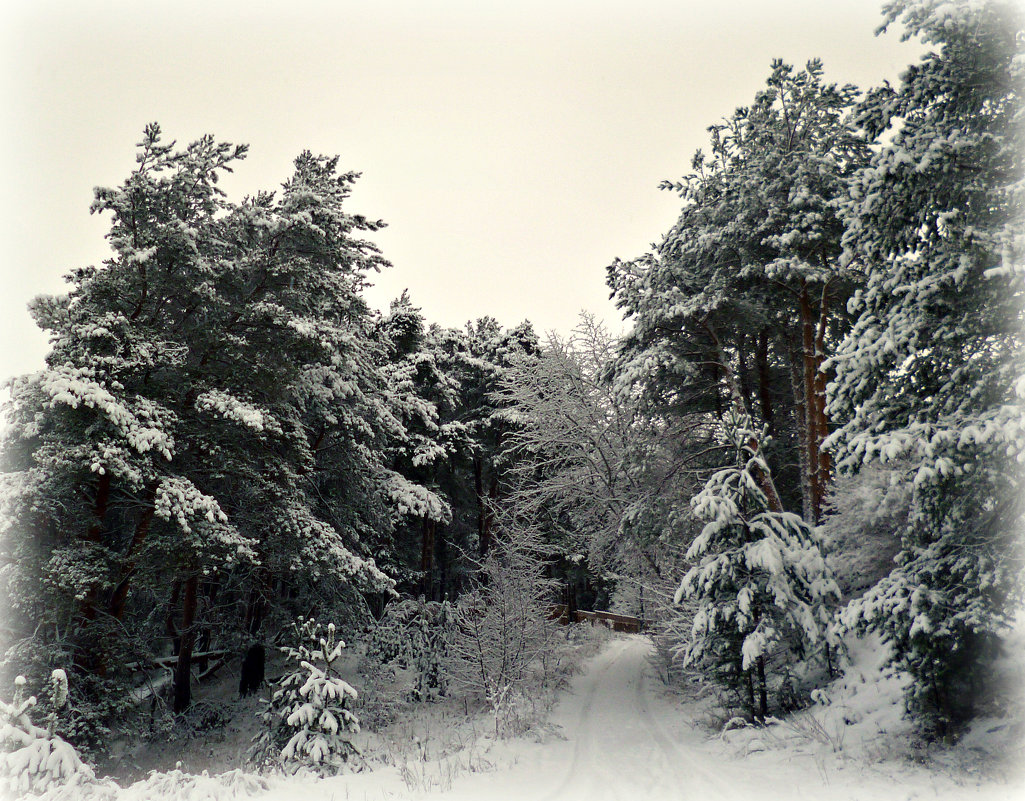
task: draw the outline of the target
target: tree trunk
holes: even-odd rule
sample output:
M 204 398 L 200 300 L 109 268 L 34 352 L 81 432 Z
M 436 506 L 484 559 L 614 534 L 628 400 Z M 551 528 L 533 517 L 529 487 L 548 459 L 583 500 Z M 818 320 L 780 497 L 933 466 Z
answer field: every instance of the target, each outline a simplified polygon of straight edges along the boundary
M 827 377 L 823 366 L 826 358 L 825 349 L 825 338 L 828 321 L 829 298 L 827 282 L 823 289 L 820 304 L 819 324 L 815 342 L 816 369 L 814 385 L 816 401 L 818 449 L 819 453 L 819 481 L 824 494 L 832 479 L 832 464 L 830 454 L 822 445 L 829 434 L 829 427 L 826 412 L 826 393 Z
M 738 414 L 751 420 L 751 416 L 747 407 L 738 381 L 730 363 L 722 348 L 714 329 L 706 322 L 705 328 L 713 342 L 715 358 L 726 382 L 733 406 Z M 771 475 L 756 467 L 751 471 L 756 481 L 766 497 L 770 511 L 777 512 L 783 512 L 783 506 Z M 748 439 L 747 445 L 755 452 L 760 452 L 760 442 L 753 436 Z
M 436 533 L 436 552 L 438 572 L 438 600 L 443 601 L 446 597 L 448 573 L 448 553 L 447 542 L 444 535 L 444 530 Z
M 268 605 L 268 598 L 273 594 L 273 575 L 268 567 L 257 568 L 256 586 L 251 586 L 248 596 L 244 620 L 244 628 L 251 636 L 256 636 L 261 628 L 263 619 Z
M 825 337 L 828 321 L 829 299 L 829 282 L 823 288 L 817 316 L 813 310 L 808 287 L 802 284 L 799 300 L 801 324 L 801 360 L 803 372 L 804 414 L 803 426 L 804 446 L 805 451 L 802 465 L 807 474 L 807 481 L 810 494 L 808 523 L 816 524 L 821 520 L 826 491 L 830 482 L 832 469 L 830 455 L 822 448 L 828 433 L 828 421 L 825 410 L 826 402 L 825 398 L 827 378 L 822 368 L 825 360 Z
M 758 375 L 759 395 L 762 417 L 767 426 L 769 435 L 775 437 L 776 433 L 774 414 L 774 407 L 771 395 L 771 378 L 768 363 L 768 346 L 769 332 L 768 328 L 764 328 L 760 331 L 756 353 L 756 362 Z
M 759 688 L 760 720 L 764 722 L 768 714 L 767 689 L 764 656 L 758 656 L 757 661 L 757 665 Z
M 794 403 L 794 413 L 796 429 L 798 433 L 800 474 L 802 479 L 800 483 L 802 498 L 802 517 L 807 521 L 812 520 L 812 491 L 810 483 L 811 470 L 808 461 L 808 457 L 805 392 L 801 364 L 800 349 L 794 342 L 790 342 L 788 349 L 789 370 Z
M 172 641 L 172 655 L 177 656 L 180 650 L 181 640 L 180 632 L 176 626 L 174 620 L 181 594 L 182 582 L 180 579 L 176 579 L 173 583 L 168 601 L 165 622 L 165 629 Z
M 816 354 L 816 317 L 813 312 L 807 286 L 802 282 L 799 298 L 804 398 L 804 441 L 807 478 L 810 494 L 810 524 L 817 524 L 821 517 L 824 494 L 824 488 L 820 480 L 820 463 L 819 454 L 821 447 L 819 420 L 819 410 L 820 400 L 816 391 L 816 377 L 819 371 L 819 360 Z
M 436 522 L 425 517 L 422 523 L 422 540 L 421 563 L 420 568 L 423 574 L 421 588 L 421 592 L 426 600 L 432 600 L 434 554 L 435 548 Z
M 483 537 L 480 554 L 482 557 L 486 555 L 493 537 L 494 511 L 498 496 L 498 491 L 499 487 L 497 475 L 492 467 L 492 473 L 489 484 L 487 500 L 485 504 Z
M 484 555 L 486 551 L 486 505 L 484 496 L 483 473 L 483 467 L 482 460 L 478 457 L 473 458 L 474 482 L 474 489 L 477 508 L 478 551 L 480 555 Z
M 93 506 L 93 515 L 94 521 L 86 532 L 85 538 L 88 543 L 99 543 L 100 541 L 109 504 L 111 491 L 111 474 L 105 471 L 98 479 Z M 96 644 L 91 638 L 85 637 L 90 647 L 79 647 L 75 649 L 74 666 L 80 670 L 102 676 L 106 676 L 106 662 L 100 650 L 96 648 Z M 77 620 L 79 628 L 83 630 L 96 618 L 99 599 L 99 588 L 94 584 L 89 587 L 81 604 Z
M 175 714 L 183 714 L 191 705 L 191 677 L 192 659 L 196 638 L 196 613 L 198 605 L 198 574 L 193 573 L 184 582 L 182 625 L 180 631 L 180 646 L 174 675 L 173 698 L 173 710 Z
M 737 349 L 738 365 L 737 375 L 739 384 L 746 408 L 750 411 L 753 407 L 751 386 L 748 377 L 747 361 L 745 351 L 747 344 L 747 336 L 742 334 L 739 341 Z
M 119 621 L 123 620 L 131 579 L 136 567 L 136 557 L 139 549 L 147 536 L 155 514 L 155 503 L 157 484 L 154 480 L 147 485 L 145 505 L 139 517 L 133 537 L 125 553 L 121 580 L 114 590 L 109 605 L 109 612 L 112 617 Z

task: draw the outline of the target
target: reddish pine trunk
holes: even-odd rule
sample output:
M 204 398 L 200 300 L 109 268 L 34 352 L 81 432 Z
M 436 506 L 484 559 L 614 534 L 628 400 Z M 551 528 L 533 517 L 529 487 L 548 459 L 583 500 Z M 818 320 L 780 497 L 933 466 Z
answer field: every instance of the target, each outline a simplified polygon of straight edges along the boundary
M 807 285 L 802 284 L 799 300 L 801 324 L 801 360 L 803 371 L 803 382 L 804 406 L 802 439 L 804 450 L 802 465 L 805 472 L 805 480 L 809 489 L 810 523 L 818 523 L 821 519 L 825 496 L 831 477 L 831 462 L 829 454 L 822 447 L 828 433 L 828 421 L 825 410 L 826 376 L 822 368 L 825 357 L 825 337 L 828 318 L 828 283 L 823 287 L 818 316 L 814 313 Z

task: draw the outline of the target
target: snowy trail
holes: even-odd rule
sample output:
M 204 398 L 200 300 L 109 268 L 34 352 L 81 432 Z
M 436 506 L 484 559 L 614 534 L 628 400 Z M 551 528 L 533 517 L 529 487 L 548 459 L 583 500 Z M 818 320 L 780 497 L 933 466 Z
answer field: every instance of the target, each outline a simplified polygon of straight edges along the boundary
M 402 798 L 429 801 L 585 801 L 818 801 L 836 799 L 856 801 L 899 801 L 922 798 L 1020 799 L 1015 795 L 968 792 L 960 787 L 950 795 L 926 780 L 903 785 L 884 775 L 867 776 L 857 768 L 821 775 L 810 761 L 783 753 L 751 763 L 726 756 L 674 703 L 665 701 L 647 659 L 652 647 L 646 638 L 634 635 L 614 639 L 586 665 L 551 717 L 560 734 L 542 743 L 519 740 L 494 742 L 486 754 L 494 769 L 477 772 L 470 768 L 446 772 L 442 764 L 427 764 L 424 776 L 433 770 L 436 777 L 410 789 L 394 768 L 312 782 L 294 780 L 277 783 L 262 801 L 395 801 Z
M 651 647 L 647 639 L 637 637 L 615 641 L 596 659 L 593 667 L 578 683 L 575 695 L 566 700 L 554 717 L 563 724 L 573 746 L 573 757 L 560 784 L 544 798 L 548 801 L 567 798 L 650 799 L 721 798 L 728 794 L 727 788 L 666 735 L 658 719 L 661 708 L 647 687 L 649 668 L 647 660 Z M 571 728 L 566 718 L 572 715 L 578 703 L 580 707 L 578 724 Z
M 498 770 L 478 773 L 466 772 L 454 776 L 447 790 L 412 791 L 378 771 L 329 780 L 313 785 L 305 783 L 279 787 L 265 798 L 269 801 L 312 801 L 322 799 L 446 799 L 452 801 L 522 799 L 532 801 L 636 801 L 686 801 L 702 799 L 722 800 L 748 798 L 754 783 L 738 787 L 736 770 L 728 784 L 702 765 L 702 759 L 667 733 L 678 711 L 661 701 L 652 688 L 658 686 L 647 660 L 652 648 L 646 637 L 630 636 L 613 640 L 589 663 L 551 716 L 561 735 L 544 743 L 516 742 L 495 744 Z

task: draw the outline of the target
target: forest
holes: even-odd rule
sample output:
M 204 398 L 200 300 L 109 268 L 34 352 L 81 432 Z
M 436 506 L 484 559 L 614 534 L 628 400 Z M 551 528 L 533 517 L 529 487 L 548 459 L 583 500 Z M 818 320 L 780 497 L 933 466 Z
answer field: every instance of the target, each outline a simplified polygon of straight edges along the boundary
M 354 734 L 404 709 L 460 694 L 492 717 L 496 733 L 516 734 L 524 703 L 559 690 L 554 656 L 568 645 L 577 611 L 605 610 L 641 620 L 669 684 L 700 683 L 725 721 L 758 728 L 809 706 L 846 668 L 853 643 L 875 636 L 889 670 L 905 677 L 902 709 L 922 742 L 954 745 L 980 716 L 1016 722 L 1025 710 L 1006 668 L 1022 597 L 1025 430 L 1022 324 L 1025 268 L 1025 22 L 1016 3 L 894 0 L 881 19 L 930 47 L 893 87 L 827 83 L 822 62 L 774 63 L 750 103 L 709 126 L 707 148 L 661 190 L 679 195 L 679 218 L 648 253 L 605 266 L 606 284 L 627 325 L 621 338 L 590 314 L 564 337 L 482 316 L 457 329 L 431 323 L 407 293 L 379 313 L 362 296 L 378 271 L 392 268 L 373 237 L 386 224 L 350 209 L 357 174 L 333 157 L 301 152 L 282 186 L 232 201 L 218 182 L 243 163 L 249 147 L 206 137 L 182 146 L 149 123 L 136 146 L 136 166 L 119 186 L 97 188 L 90 211 L 108 221 L 109 260 L 69 271 L 67 294 L 37 297 L 30 310 L 52 344 L 44 369 L 9 381 L 0 476 L 0 787 L 15 795 L 83 793 L 111 768 L 110 743 L 124 738 L 163 743 L 228 724 L 201 700 L 204 687 L 230 674 L 231 694 L 250 699 L 259 721 L 246 769 L 337 775 L 362 764 Z M 340 670 L 343 650 L 359 668 Z

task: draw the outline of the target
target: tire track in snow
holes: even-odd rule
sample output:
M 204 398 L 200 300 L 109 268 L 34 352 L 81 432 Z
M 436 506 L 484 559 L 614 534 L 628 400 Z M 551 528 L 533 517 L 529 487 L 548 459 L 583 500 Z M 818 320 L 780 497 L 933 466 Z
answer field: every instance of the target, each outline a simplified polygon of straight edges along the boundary
M 675 743 L 672 737 L 666 733 L 651 711 L 646 686 L 646 674 L 648 666 L 646 662 L 639 672 L 636 687 L 637 700 L 642 719 L 645 724 L 652 739 L 661 752 L 669 769 L 680 779 L 680 787 L 686 789 L 687 795 L 703 799 L 707 797 L 724 798 L 733 797 L 736 793 L 724 781 L 702 766 L 699 760 Z M 702 785 L 695 787 L 694 776 L 699 778 Z M 681 767 L 687 767 L 688 776 L 681 773 Z M 644 656 L 646 661 L 647 651 Z
M 592 718 L 595 699 L 604 680 L 611 669 L 621 657 L 623 648 L 617 641 L 610 646 L 617 651 L 593 676 L 588 677 L 590 681 L 585 693 L 575 732 L 569 732 L 571 736 L 575 735 L 572 759 L 563 779 L 550 794 L 543 797 L 542 801 L 554 801 L 567 798 L 567 789 L 574 785 L 578 787 L 585 782 L 593 781 L 593 774 L 587 770 L 589 765 L 593 767 L 594 759 L 592 754 L 593 744 Z

